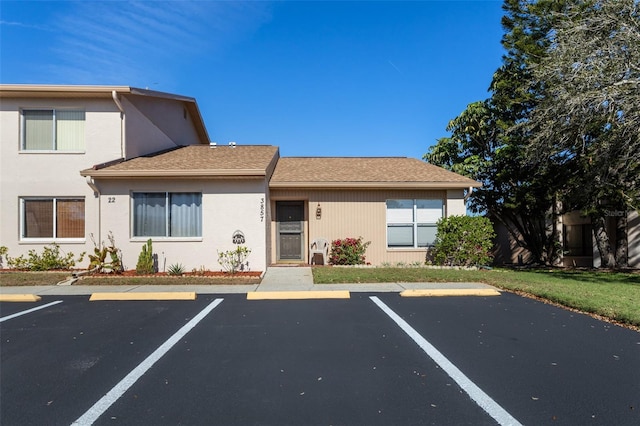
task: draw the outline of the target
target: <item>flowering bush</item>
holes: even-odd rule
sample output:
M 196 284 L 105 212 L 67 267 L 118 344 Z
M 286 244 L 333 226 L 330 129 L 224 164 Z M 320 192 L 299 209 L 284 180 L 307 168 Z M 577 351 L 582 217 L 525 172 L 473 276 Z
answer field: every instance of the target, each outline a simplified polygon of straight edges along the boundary
M 329 263 L 333 265 L 354 265 L 365 264 L 365 252 L 371 241 L 364 243 L 363 244 L 362 237 L 356 238 L 352 238 L 340 239 L 332 241 L 329 259 Z

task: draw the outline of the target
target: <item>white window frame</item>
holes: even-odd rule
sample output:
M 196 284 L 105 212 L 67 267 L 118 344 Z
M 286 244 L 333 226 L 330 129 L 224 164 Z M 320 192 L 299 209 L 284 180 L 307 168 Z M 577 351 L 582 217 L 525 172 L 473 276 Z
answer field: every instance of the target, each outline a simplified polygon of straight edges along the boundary
M 146 241 L 149 239 L 155 240 L 180 241 L 202 241 L 203 227 L 203 219 L 202 215 L 203 209 L 203 195 L 201 191 L 139 191 L 137 190 L 130 193 L 130 237 L 131 241 Z M 165 236 L 149 236 L 135 235 L 135 198 L 136 194 L 164 194 L 165 198 Z M 198 194 L 200 197 L 200 222 L 199 226 L 200 230 L 200 235 L 196 236 L 169 236 L 171 218 L 170 214 L 171 204 L 170 202 L 172 194 Z
M 22 108 L 20 114 L 20 147 L 19 151 L 22 153 L 51 153 L 72 154 L 85 153 L 86 149 L 86 127 L 83 129 L 82 140 L 82 148 L 73 150 L 61 150 L 57 148 L 58 144 L 57 135 L 57 122 L 56 113 L 60 111 L 84 113 L 83 120 L 86 126 L 86 112 L 83 108 L 70 108 L 35 107 L 31 108 Z M 51 149 L 28 149 L 26 146 L 26 122 L 25 113 L 30 111 L 52 111 L 52 145 Z
M 438 219 L 445 217 L 445 200 L 437 198 L 422 198 L 418 199 L 399 198 L 395 199 L 387 199 L 385 202 L 386 226 L 385 230 L 386 240 L 386 246 L 388 250 L 417 249 L 424 249 L 432 246 L 432 244 L 423 245 L 418 243 L 418 229 L 425 226 L 435 228 L 437 224 Z M 413 245 L 389 245 L 389 227 L 395 226 L 399 226 L 412 227 Z M 408 201 L 412 202 L 412 219 L 410 220 L 397 221 L 390 218 L 388 203 L 390 201 Z M 435 201 L 440 202 L 441 206 L 440 216 L 433 221 L 418 221 L 418 203 L 421 201 Z
M 82 243 L 86 242 L 86 200 L 84 196 L 65 196 L 61 197 L 31 196 L 21 196 L 19 199 L 19 238 L 21 242 L 36 242 L 40 243 L 44 242 L 49 243 L 57 242 L 74 243 L 72 242 Z M 58 203 L 59 200 L 75 200 L 84 202 L 84 237 L 65 238 L 56 236 L 57 228 L 57 223 L 58 217 L 57 213 Z M 25 201 L 52 201 L 53 205 L 52 232 L 53 237 L 26 237 L 25 234 L 26 230 L 25 217 Z

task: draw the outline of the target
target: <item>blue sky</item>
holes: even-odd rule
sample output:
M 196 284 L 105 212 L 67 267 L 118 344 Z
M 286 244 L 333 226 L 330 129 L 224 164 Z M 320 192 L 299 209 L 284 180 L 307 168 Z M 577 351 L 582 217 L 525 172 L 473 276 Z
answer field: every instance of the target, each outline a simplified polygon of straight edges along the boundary
M 491 77 L 502 61 L 501 1 L 288 2 L 150 1 L 0 1 L 0 83 L 126 85 L 196 97 L 212 141 L 278 145 L 282 156 L 404 156 L 420 158 L 438 138 L 447 135 L 446 127 L 469 103 L 487 98 Z

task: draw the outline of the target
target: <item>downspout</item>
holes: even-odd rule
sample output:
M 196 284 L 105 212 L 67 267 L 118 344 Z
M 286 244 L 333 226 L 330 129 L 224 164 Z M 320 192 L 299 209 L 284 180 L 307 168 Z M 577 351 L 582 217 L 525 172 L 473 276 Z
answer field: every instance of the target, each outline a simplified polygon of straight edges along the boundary
M 473 191 L 473 187 L 471 185 L 468 189 L 468 193 L 464 196 L 464 201 L 466 206 L 466 203 L 468 199 L 471 195 Z
M 90 176 L 86 176 L 86 182 L 90 188 L 94 191 L 94 195 L 98 200 L 98 244 L 101 244 L 101 206 L 101 194 L 99 189 L 94 179 Z
M 126 161 L 126 116 L 125 111 L 118 97 L 117 93 L 114 89 L 112 92 L 112 97 L 121 114 L 121 158 Z

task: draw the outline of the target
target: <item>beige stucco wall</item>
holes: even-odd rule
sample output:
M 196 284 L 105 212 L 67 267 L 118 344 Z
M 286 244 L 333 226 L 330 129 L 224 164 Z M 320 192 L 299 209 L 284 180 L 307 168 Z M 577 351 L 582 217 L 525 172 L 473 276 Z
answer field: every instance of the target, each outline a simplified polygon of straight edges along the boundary
M 158 255 L 158 267 L 161 272 L 173 264 L 181 263 L 188 270 L 203 268 L 209 270 L 221 270 L 216 252 L 231 250 L 237 246 L 232 242 L 233 233 L 239 229 L 244 235 L 247 241 L 244 245 L 253 250 L 248 258 L 250 271 L 264 271 L 266 267 L 267 218 L 265 212 L 266 201 L 264 180 L 233 181 L 229 180 L 106 180 L 97 182 L 100 191 L 101 217 L 100 239 L 107 241 L 108 232 L 112 232 L 117 246 L 122 252 L 125 269 L 135 269 L 139 254 L 147 238 L 132 238 L 131 192 L 157 191 L 180 192 L 202 192 L 202 238 L 152 238 L 154 253 Z
M 493 262 L 495 265 L 516 264 L 525 264 L 531 261 L 531 253 L 518 245 L 515 238 L 511 235 L 506 227 L 501 222 L 494 221 L 493 225 L 496 236 L 494 239 L 494 257 Z
M 98 221 L 106 218 L 98 212 L 99 200 L 79 172 L 95 165 L 123 158 L 122 123 L 120 111 L 110 96 L 98 99 L 86 98 L 65 99 L 29 98 L 23 99 L 1 98 L 0 110 L 0 245 L 8 246 L 10 257 L 25 255 L 32 249 L 41 252 L 44 246 L 53 242 L 49 239 L 33 241 L 20 241 L 20 197 L 32 196 L 53 197 L 83 197 L 85 201 L 85 238 L 77 241 L 60 240 L 56 241 L 64 252 L 72 252 L 77 255 L 82 252 L 91 252 L 94 247 L 89 234 L 99 235 Z M 190 116 L 180 101 L 155 98 L 145 98 L 131 103 L 124 95 L 120 100 L 126 112 L 126 148 L 128 158 L 180 145 L 200 142 Z M 66 153 L 62 152 L 34 152 L 20 151 L 21 116 L 20 111 L 25 108 L 77 108 L 85 111 L 85 149 L 81 152 Z M 79 267 L 86 267 L 89 261 L 85 260 Z
M 389 249 L 386 245 L 386 199 L 421 199 L 436 198 L 445 200 L 445 215 L 465 214 L 463 191 L 413 190 L 292 190 L 272 189 L 270 208 L 275 212 L 275 202 L 281 200 L 305 200 L 305 206 L 305 262 L 309 262 L 308 251 L 309 242 L 315 238 L 326 238 L 330 241 L 341 238 L 354 237 L 362 237 L 364 241 L 372 241 L 366 252 L 366 260 L 373 265 L 379 265 L 384 262 L 392 263 L 403 262 L 425 262 L 426 249 Z M 276 237 L 275 214 L 272 214 L 271 225 L 271 262 L 276 264 Z M 320 220 L 316 218 L 316 208 L 320 205 L 322 212 Z
M 1 102 L 0 125 L 0 244 L 9 247 L 9 256 L 16 257 L 25 254 L 32 249 L 41 252 L 43 246 L 52 242 L 48 240 L 20 242 L 19 198 L 26 196 L 60 197 L 64 196 L 85 197 L 85 216 L 86 236 L 97 227 L 97 201 L 94 197 L 93 192 L 79 172 L 95 164 L 120 158 L 120 118 L 119 113 L 113 101 L 109 99 L 98 100 L 82 99 L 11 99 L 3 98 Z M 20 151 L 20 112 L 21 108 L 76 108 L 85 110 L 85 152 L 71 153 L 55 152 L 39 153 Z M 61 249 L 67 252 L 79 253 L 90 250 L 94 245 L 87 239 L 75 242 L 60 241 Z
M 141 96 L 128 95 L 122 97 L 121 101 L 126 113 L 126 159 L 165 149 L 175 148 L 176 146 L 194 144 L 199 142 L 192 120 L 182 102 L 165 99 L 152 98 Z

